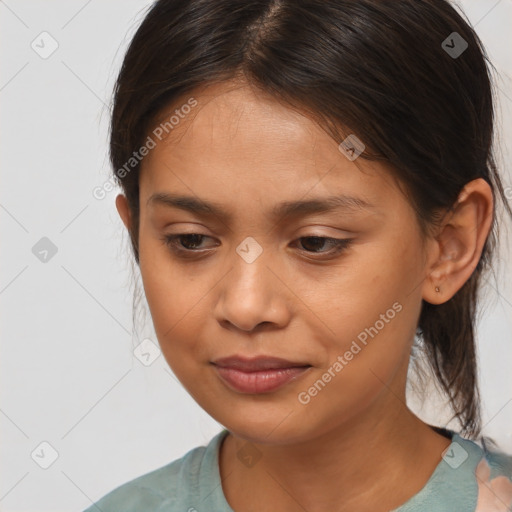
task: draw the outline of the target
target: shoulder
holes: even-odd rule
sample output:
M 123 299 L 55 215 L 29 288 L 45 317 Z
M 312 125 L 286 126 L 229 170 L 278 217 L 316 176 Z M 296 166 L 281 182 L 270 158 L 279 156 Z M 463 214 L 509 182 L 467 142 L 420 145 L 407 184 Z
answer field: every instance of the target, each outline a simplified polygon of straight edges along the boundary
M 472 452 L 477 456 L 476 460 L 477 464 L 474 469 L 475 476 L 478 476 L 477 469 L 484 467 L 488 467 L 489 471 L 488 477 L 492 479 L 498 476 L 507 476 L 512 479 L 512 454 L 504 452 L 490 437 L 482 437 L 476 440 L 472 440 L 466 439 L 457 434 L 453 439 L 468 451 Z
M 488 446 L 485 438 L 477 440 L 468 439 L 451 430 L 447 430 L 452 442 L 441 455 L 441 460 L 425 486 L 407 502 L 392 512 L 429 512 L 433 510 L 437 512 L 494 512 L 512 512 L 512 455 Z
M 474 456 L 473 462 L 467 469 L 471 469 L 469 477 L 473 482 L 476 492 L 476 502 L 474 512 L 500 511 L 508 511 L 512 509 L 512 455 L 501 451 L 499 447 L 492 447 L 492 445 L 488 445 L 488 438 L 485 437 L 475 441 L 465 439 L 457 436 L 457 442 L 469 452 L 473 452 Z
M 162 467 L 140 476 L 116 488 L 88 508 L 85 512 L 130 512 L 151 511 L 168 512 L 184 508 L 185 504 L 199 494 L 201 479 L 208 476 L 204 462 L 207 455 L 211 456 L 216 455 L 217 444 L 223 438 L 224 430 L 211 440 L 207 446 L 199 446 L 192 449 L 180 458 Z
M 485 512 L 488 510 L 512 510 L 512 455 L 498 450 L 486 448 L 484 441 L 482 456 L 478 462 L 474 470 L 474 474 L 477 482 L 478 490 L 477 503 L 475 512 Z
M 500 475 L 505 475 L 512 479 L 512 454 L 505 453 L 501 451 L 495 451 L 492 449 L 486 449 L 484 453 L 484 457 L 487 461 L 490 467 L 491 471 L 491 477 L 499 476 Z

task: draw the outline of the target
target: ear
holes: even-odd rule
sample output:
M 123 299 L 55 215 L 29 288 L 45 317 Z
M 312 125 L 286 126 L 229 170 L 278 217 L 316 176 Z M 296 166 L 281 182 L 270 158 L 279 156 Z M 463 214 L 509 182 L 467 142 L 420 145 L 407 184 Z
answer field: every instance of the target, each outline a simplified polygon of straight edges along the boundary
M 426 269 L 428 276 L 423 285 L 422 298 L 432 304 L 441 304 L 452 298 L 471 276 L 478 263 L 492 224 L 493 216 L 493 195 L 489 184 L 481 177 L 466 184 L 459 195 L 458 199 L 453 208 L 445 215 L 437 235 L 428 242 L 430 246 L 428 267 Z
M 116 207 L 119 214 L 126 228 L 130 231 L 131 221 L 131 213 L 128 204 L 127 198 L 123 194 L 119 194 L 116 198 Z

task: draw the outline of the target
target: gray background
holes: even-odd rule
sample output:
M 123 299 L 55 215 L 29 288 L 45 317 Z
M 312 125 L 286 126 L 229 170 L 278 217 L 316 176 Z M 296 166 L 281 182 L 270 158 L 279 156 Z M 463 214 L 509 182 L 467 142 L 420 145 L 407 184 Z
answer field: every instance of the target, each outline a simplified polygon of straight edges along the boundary
M 0 220 L 2 240 L 2 259 L 0 269 L 0 297 L 2 312 L 1 403 L 0 412 L 1 446 L 0 511 L 79 511 L 121 483 L 178 458 L 193 447 L 207 443 L 222 427 L 195 404 L 153 347 L 147 367 L 132 351 L 145 337 L 156 341 L 151 325 L 132 337 L 132 294 L 128 240 L 114 205 L 115 189 L 102 200 L 94 199 L 92 189 L 109 179 L 107 152 L 108 106 L 114 81 L 124 50 L 150 2 L 139 0 L 56 0 L 50 1 L 0 0 L 0 45 L 1 157 Z M 486 311 L 478 327 L 485 433 L 494 437 L 505 450 L 512 453 L 512 300 L 510 242 L 504 241 L 497 283 L 492 278 L 486 287 Z M 501 161 L 508 197 L 512 200 L 511 158 L 512 110 L 512 0 L 465 0 L 460 3 L 478 32 L 500 74 L 498 127 L 502 143 Z M 441 424 L 435 399 L 422 408 L 411 394 L 410 404 L 425 420 Z M 59 44 L 56 52 L 44 59 L 31 46 L 33 41 L 39 52 L 50 51 L 53 39 Z M 49 251 L 46 263 L 36 257 L 35 248 Z M 46 30 L 52 37 L 39 35 Z M 52 257 L 51 246 L 58 250 Z

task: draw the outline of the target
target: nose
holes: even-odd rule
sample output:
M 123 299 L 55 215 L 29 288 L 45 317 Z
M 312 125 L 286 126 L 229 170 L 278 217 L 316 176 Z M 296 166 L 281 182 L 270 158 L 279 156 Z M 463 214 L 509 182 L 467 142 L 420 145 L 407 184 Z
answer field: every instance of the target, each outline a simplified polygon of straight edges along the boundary
M 232 268 L 219 283 L 220 291 L 215 309 L 215 315 L 217 319 L 224 327 L 239 329 L 243 331 L 252 331 L 261 326 L 279 328 L 285 327 L 290 318 L 291 305 L 290 301 L 293 296 L 286 283 L 286 277 L 279 272 L 279 266 L 270 257 L 270 252 L 264 251 L 255 260 L 245 259 L 236 252 L 231 260 Z

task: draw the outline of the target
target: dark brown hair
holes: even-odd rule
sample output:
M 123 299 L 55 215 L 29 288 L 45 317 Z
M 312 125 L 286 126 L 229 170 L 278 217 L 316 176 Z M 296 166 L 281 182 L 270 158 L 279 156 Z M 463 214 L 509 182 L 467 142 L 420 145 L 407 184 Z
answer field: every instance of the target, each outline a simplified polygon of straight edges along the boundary
M 115 87 L 111 129 L 110 152 L 114 175 L 127 198 L 133 221 L 130 237 L 135 261 L 139 264 L 138 245 L 139 213 L 139 164 L 127 173 L 118 172 L 147 138 L 155 118 L 176 101 L 203 85 L 240 77 L 284 103 L 306 113 L 339 143 L 352 132 L 367 146 L 361 158 L 389 162 L 397 181 L 403 185 L 424 234 L 439 221 L 439 212 L 451 209 L 464 185 L 475 178 L 483 178 L 502 199 L 509 216 L 512 212 L 499 177 L 492 146 L 495 115 L 490 63 L 482 44 L 467 20 L 446 0 L 158 0 L 149 8 L 128 49 Z M 417 333 L 420 347 L 461 425 L 463 434 L 476 439 L 481 429 L 475 337 L 477 294 L 483 270 L 489 267 L 497 238 L 496 205 L 492 227 L 476 270 L 462 288 L 448 301 L 438 306 L 423 302 Z M 461 55 L 450 53 L 448 49 L 468 43 Z

